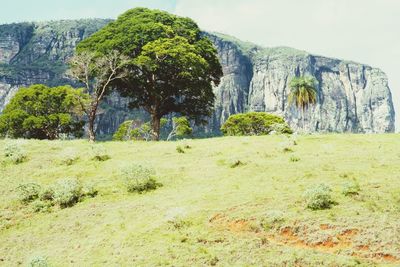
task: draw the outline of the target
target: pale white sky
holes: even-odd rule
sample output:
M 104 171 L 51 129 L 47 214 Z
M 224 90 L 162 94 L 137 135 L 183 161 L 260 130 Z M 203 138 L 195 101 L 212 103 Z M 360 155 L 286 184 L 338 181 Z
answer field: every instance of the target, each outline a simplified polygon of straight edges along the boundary
M 127 9 L 139 6 L 162 9 L 192 18 L 197 21 L 203 30 L 216 31 L 232 35 L 242 39 L 266 46 L 289 46 L 316 54 L 350 60 L 381 68 L 388 75 L 399 120 L 397 120 L 397 129 L 400 130 L 400 0 L 111 0 L 0 0 L 1 12 L 0 23 L 27 21 L 86 18 L 90 17 L 109 18 L 115 18 Z
M 337 58 L 351 60 L 381 68 L 388 75 L 397 113 L 400 116 L 400 0 L 200 0 L 177 0 L 176 10 L 177 14 L 190 17 L 197 21 L 203 29 L 226 33 L 242 39 L 266 46 L 289 46 L 317 54 Z M 400 130 L 400 117 L 396 124 Z

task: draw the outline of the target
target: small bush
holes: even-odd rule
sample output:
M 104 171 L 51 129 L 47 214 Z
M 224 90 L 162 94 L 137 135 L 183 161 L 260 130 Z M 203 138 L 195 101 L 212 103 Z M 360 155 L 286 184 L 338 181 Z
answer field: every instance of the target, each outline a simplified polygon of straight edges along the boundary
M 72 148 L 67 148 L 61 153 L 60 158 L 60 162 L 62 165 L 66 165 L 69 166 L 75 163 L 79 158 L 79 156 L 76 150 Z
M 41 186 L 35 183 L 26 183 L 28 184 L 23 184 L 17 187 L 18 194 L 19 196 L 19 200 L 25 203 L 31 202 L 37 199 L 41 190 Z
M 54 199 L 54 189 L 51 187 L 46 188 L 42 189 L 39 195 L 39 199 L 42 201 L 53 201 Z
M 87 184 L 83 187 L 83 191 L 82 192 L 84 196 L 93 197 L 97 196 L 98 192 L 98 191 L 94 185 L 92 184 Z
M 54 201 L 55 203 L 60 205 L 61 208 L 71 207 L 72 206 L 79 202 L 83 194 L 82 190 L 82 186 L 80 182 L 76 179 L 65 179 L 61 180 L 58 180 L 55 185 L 54 190 Z
M 177 146 L 176 149 L 176 151 L 179 153 L 183 153 L 181 154 L 185 153 L 185 151 L 181 146 Z
M 350 182 L 343 185 L 343 189 L 342 191 L 343 195 L 348 196 L 353 196 L 358 195 L 361 190 L 360 185 L 355 181 L 351 182 Z
M 123 170 L 123 175 L 128 192 L 134 193 L 132 192 L 142 193 L 156 189 L 162 185 L 158 183 L 155 178 L 155 170 L 147 168 L 140 165 L 133 165 L 128 167 Z
M 49 265 L 47 259 L 47 258 L 41 256 L 37 256 L 33 258 L 32 258 L 29 263 L 29 266 L 32 267 L 48 267 Z
M 300 160 L 300 158 L 298 157 L 292 156 L 290 159 L 291 162 L 299 162 Z
M 251 113 L 239 114 L 231 115 L 221 128 L 222 134 L 230 136 L 240 136 L 263 135 L 267 135 L 273 132 L 276 134 L 290 134 L 293 132 L 287 124 L 283 118 L 275 115 L 262 112 L 249 112 Z
M 111 158 L 107 152 L 106 148 L 104 146 L 100 145 L 93 145 L 91 148 L 92 160 L 99 161 L 106 161 Z
M 264 230 L 268 231 L 272 229 L 276 229 L 280 228 L 285 221 L 285 217 L 283 212 L 275 210 L 274 210 L 267 212 L 265 216 L 261 220 L 261 225 Z
M 32 208 L 34 212 L 51 212 L 52 202 L 37 200 L 32 203 Z
M 311 188 L 304 193 L 305 203 L 306 201 L 306 207 L 312 210 L 318 210 L 329 209 L 333 203 L 331 193 L 332 190 L 327 185 L 323 184 L 322 184 L 315 187 Z
M 15 142 L 9 142 L 11 143 L 7 143 L 4 149 L 4 156 L 8 159 L 15 164 L 18 164 L 23 162 L 26 160 L 27 156 L 25 151 L 19 143 Z

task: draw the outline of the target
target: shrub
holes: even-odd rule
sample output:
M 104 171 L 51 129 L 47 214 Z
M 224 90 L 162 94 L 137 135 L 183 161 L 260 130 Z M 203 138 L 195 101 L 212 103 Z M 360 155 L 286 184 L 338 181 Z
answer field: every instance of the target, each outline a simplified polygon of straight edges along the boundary
M 83 188 L 82 194 L 85 196 L 91 197 L 95 197 L 98 193 L 98 191 L 93 184 L 86 184 Z
M 16 164 L 18 164 L 24 162 L 26 159 L 27 158 L 25 150 L 22 148 L 21 144 L 20 144 L 16 142 L 9 142 L 11 143 L 7 143 L 4 149 L 4 156 L 12 162 Z
M 291 162 L 296 162 L 300 161 L 300 158 L 298 157 L 292 156 L 290 159 Z
M 41 256 L 37 256 L 33 258 L 32 258 L 29 263 L 29 266 L 32 267 L 48 267 L 49 265 L 47 259 L 47 258 Z
M 41 186 L 35 183 L 26 183 L 28 184 L 23 184 L 17 187 L 18 192 L 20 201 L 27 203 L 35 200 L 39 197 L 40 189 L 41 191 Z
M 37 200 L 32 203 L 32 208 L 34 212 L 50 212 L 50 210 L 52 206 L 52 202 Z
M 176 151 L 179 153 L 183 153 L 181 154 L 185 153 L 185 151 L 181 146 L 177 146 L 176 149 Z
M 280 228 L 285 221 L 285 217 L 283 212 L 275 210 L 273 210 L 268 212 L 267 212 L 265 216 L 261 219 L 261 225 L 263 228 L 263 229 L 267 231 L 272 229 L 276 229 Z
M 54 201 L 55 203 L 60 205 L 61 209 L 62 208 L 70 207 L 76 204 L 81 198 L 83 194 L 82 190 L 82 186 L 80 182 L 76 179 L 64 179 L 62 180 L 58 180 L 55 185 L 54 188 Z
M 155 170 L 147 168 L 140 165 L 131 165 L 123 170 L 123 174 L 128 192 L 135 192 L 142 193 L 156 189 L 162 185 L 158 183 L 155 178 Z
M 221 130 L 224 135 L 233 136 L 261 135 L 268 135 L 273 131 L 279 134 L 290 134 L 293 132 L 290 128 L 286 123 L 283 118 L 278 116 L 262 112 L 251 112 L 251 113 L 231 115 L 221 128 Z
M 328 186 L 324 184 L 321 184 L 317 186 L 309 189 L 304 193 L 305 203 L 306 201 L 306 207 L 312 210 L 316 210 L 329 209 L 333 203 L 331 193 L 332 190 Z
M 79 156 L 76 150 L 72 148 L 67 148 L 61 153 L 60 158 L 60 162 L 62 165 L 66 165 L 69 166 L 75 163 L 79 158 Z
M 346 196 L 353 196 L 358 195 L 361 190 L 360 185 L 355 181 L 351 182 L 350 182 L 343 185 L 343 188 L 342 193 Z
M 105 161 L 111 158 L 108 154 L 106 149 L 104 146 L 100 145 L 93 145 L 91 148 L 92 160 L 99 161 Z
M 46 188 L 42 189 L 39 195 L 39 199 L 42 201 L 53 201 L 54 199 L 54 189 L 51 187 Z

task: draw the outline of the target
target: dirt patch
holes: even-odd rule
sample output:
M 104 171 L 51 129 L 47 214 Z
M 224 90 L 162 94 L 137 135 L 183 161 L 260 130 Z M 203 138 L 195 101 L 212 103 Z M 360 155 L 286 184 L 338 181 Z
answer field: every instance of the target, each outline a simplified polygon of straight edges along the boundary
M 303 228 L 301 234 L 299 234 L 296 227 L 285 227 L 277 231 L 268 232 L 260 231 L 254 231 L 254 219 L 244 219 L 230 220 L 224 213 L 218 213 L 209 219 L 209 222 L 214 226 L 237 234 L 241 233 L 252 234 L 258 236 L 266 242 L 275 244 L 314 250 L 326 253 L 337 254 L 347 249 L 353 251 L 352 256 L 362 259 L 371 260 L 378 262 L 400 263 L 400 259 L 399 259 L 392 255 L 383 253 L 373 253 L 368 246 L 356 246 L 353 242 L 360 232 L 358 229 L 345 229 L 341 232 L 339 227 L 327 224 L 322 224 L 316 229 L 327 237 L 322 240 L 322 241 L 314 243 L 306 241 L 307 234 L 316 233 L 306 228 Z

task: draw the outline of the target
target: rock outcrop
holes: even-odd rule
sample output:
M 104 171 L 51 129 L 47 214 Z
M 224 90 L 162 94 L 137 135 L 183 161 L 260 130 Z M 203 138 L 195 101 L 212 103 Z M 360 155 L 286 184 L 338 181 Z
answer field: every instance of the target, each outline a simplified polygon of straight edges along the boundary
M 305 129 L 310 132 L 339 132 L 374 133 L 393 132 L 395 117 L 391 94 L 386 76 L 381 70 L 362 64 L 317 56 L 305 52 L 283 47 L 273 48 L 264 48 L 250 43 L 246 43 L 229 36 L 205 33 L 216 44 L 224 73 L 221 84 L 215 90 L 216 97 L 215 112 L 206 131 L 217 134 L 221 125 L 231 114 L 249 111 L 264 111 L 284 116 L 293 129 L 303 128 L 300 112 L 287 104 L 290 80 L 295 76 L 304 75 L 314 76 L 318 81 L 318 104 L 310 108 L 305 115 Z M 0 112 L 19 88 L 37 83 L 42 83 L 50 85 L 73 84 L 65 75 L 66 61 L 72 54 L 77 43 L 107 24 L 109 20 L 92 19 L 94 20 L 60 21 L 45 23 L 25 23 L 0 25 Z M 98 133 L 105 135 L 112 134 L 121 122 L 128 119 L 144 115 L 138 111 L 132 112 L 127 109 L 127 100 L 115 94 L 109 96 L 103 108 L 98 127 Z

